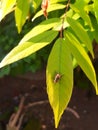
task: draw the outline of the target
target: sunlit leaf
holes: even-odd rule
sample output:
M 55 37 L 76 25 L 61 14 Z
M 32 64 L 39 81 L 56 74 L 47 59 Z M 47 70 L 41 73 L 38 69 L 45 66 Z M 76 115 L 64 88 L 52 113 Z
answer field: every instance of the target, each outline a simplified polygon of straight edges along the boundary
M 83 0 L 87 3 L 88 3 L 92 0 Z
M 68 0 L 50 0 L 50 2 L 51 4 L 56 3 L 64 2 Z
M 66 6 L 62 4 L 53 4 L 49 5 L 49 6 L 47 10 L 47 12 L 50 12 L 56 10 L 65 8 Z M 42 10 L 37 13 L 36 14 L 33 18 L 32 21 L 33 21 L 38 17 L 42 15 L 43 15 L 43 11 Z
M 89 12 L 93 12 L 94 5 L 93 4 L 89 4 L 85 6 L 85 10 L 89 15 Z
M 98 0 L 94 0 L 94 10 L 97 21 L 98 23 Z
M 78 64 L 75 58 L 73 56 L 73 69 L 75 69 L 78 65 Z
M 58 23 L 55 27 L 54 25 L 54 28 L 52 29 L 60 31 L 62 27 L 62 18 L 63 18 L 65 14 L 64 13 L 61 17 L 61 21 L 59 22 Z M 70 25 L 68 23 L 65 17 L 63 24 L 63 29 L 64 29 Z M 67 16 L 72 17 L 73 17 L 73 10 L 71 8 L 66 14 Z
M 87 4 L 85 1 L 86 0 L 82 0 L 82 3 L 81 0 L 77 0 L 75 3 L 70 5 L 71 8 L 82 17 L 85 22 L 92 28 L 90 29 L 93 29 L 92 26 L 89 16 L 85 10 L 85 8 Z
M 43 0 L 33 0 L 33 5 L 35 10 L 39 7 L 42 1 Z
M 0 21 L 10 12 L 11 12 L 12 9 L 16 2 L 16 0 L 2 0 L 1 3 L 0 16 Z
M 48 19 L 44 21 L 35 27 L 23 37 L 23 38 L 20 42 L 19 44 L 22 44 L 30 39 L 35 36 L 45 31 L 50 29 L 56 25 L 57 25 L 57 23 L 61 20 L 58 18 L 50 18 L 52 19 Z
M 72 94 L 73 84 L 73 69 L 72 58 L 69 50 L 67 46 L 67 45 L 64 40 L 60 38 L 60 39 L 57 40 L 53 47 L 49 57 L 46 71 L 47 85 L 47 91 L 50 103 L 52 107 L 54 114 L 55 124 L 56 129 L 60 120 L 61 116 L 66 108 L 68 104 Z M 57 76 L 60 76 L 58 79 Z
M 28 0 L 17 0 L 17 5 L 15 11 L 15 16 L 16 24 L 19 34 L 21 31 L 22 27 L 24 24 L 26 20 L 27 14 L 28 16 L 29 8 L 30 4 Z
M 48 31 L 40 34 L 34 37 L 28 41 L 23 44 L 20 44 L 18 45 L 10 52 L 9 53 L 2 61 L 0 64 L 0 68 L 4 66 L 19 60 L 25 57 L 26 57 L 42 48 L 50 43 L 51 43 L 52 40 L 56 37 L 58 33 L 57 32 L 50 30 L 52 31 Z
M 77 62 L 80 66 L 90 81 L 91 81 L 95 88 L 96 92 L 96 94 L 98 94 L 98 90 L 97 85 L 96 76 L 94 68 L 90 59 L 84 48 L 83 48 L 79 42 L 75 37 L 74 35 L 67 31 L 65 33 L 65 39 L 66 43 L 69 47 L 73 55 L 77 61 Z
M 85 44 L 92 55 L 94 57 L 93 51 L 92 42 L 89 37 L 89 36 L 86 31 L 81 24 L 77 21 L 71 18 L 67 17 L 67 20 L 73 30 L 77 36 L 82 42 L 83 43 Z

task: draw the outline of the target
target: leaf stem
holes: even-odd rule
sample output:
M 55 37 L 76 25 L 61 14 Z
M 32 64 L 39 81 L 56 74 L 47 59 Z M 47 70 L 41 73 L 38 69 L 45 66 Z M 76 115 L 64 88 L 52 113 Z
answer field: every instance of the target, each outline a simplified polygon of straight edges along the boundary
M 60 38 L 63 38 L 63 30 L 64 22 L 66 15 L 67 12 L 69 8 L 70 4 L 70 0 L 68 0 L 68 4 L 67 2 L 66 7 L 64 15 L 62 18 L 62 24 L 60 32 Z

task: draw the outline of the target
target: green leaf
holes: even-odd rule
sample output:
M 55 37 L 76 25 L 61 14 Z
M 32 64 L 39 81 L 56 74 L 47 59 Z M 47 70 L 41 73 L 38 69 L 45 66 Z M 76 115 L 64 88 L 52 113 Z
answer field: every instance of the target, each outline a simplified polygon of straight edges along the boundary
M 2 0 L 1 3 L 0 16 L 0 21 L 10 12 L 11 12 L 13 6 L 15 5 L 16 1 L 17 0 Z
M 35 36 L 45 31 L 50 29 L 56 25 L 57 25 L 57 23 L 61 20 L 58 18 L 50 18 L 52 19 L 48 19 L 44 21 L 35 27 L 28 33 L 26 34 L 20 42 L 19 44 L 22 44 L 30 39 Z
M 91 61 L 88 55 L 85 50 L 81 45 L 74 35 L 67 31 L 65 33 L 65 39 L 66 43 L 69 47 L 73 55 L 77 61 L 77 62 L 80 66 L 90 81 L 91 81 L 95 88 L 96 92 L 97 95 L 98 93 L 98 89 L 97 84 L 95 71 Z
M 43 0 L 33 0 L 33 5 L 35 9 L 36 11 L 40 5 L 42 1 Z
M 50 2 L 51 4 L 56 3 L 64 2 L 68 0 L 50 0 Z
M 88 3 L 92 0 L 83 0 L 87 3 Z
M 47 12 L 50 12 L 56 10 L 65 8 L 66 6 L 62 4 L 53 4 L 49 5 L 49 6 L 47 10 Z M 33 21 L 38 17 L 42 15 L 43 15 L 43 11 L 41 9 L 40 11 L 36 13 L 37 14 L 33 17 L 32 21 Z
M 78 64 L 75 58 L 73 56 L 73 61 L 72 59 L 73 63 L 73 69 L 75 69 L 78 65 Z
M 92 42 L 89 37 L 89 36 L 86 31 L 81 24 L 77 21 L 69 17 L 65 18 L 67 19 L 67 21 L 70 25 L 73 30 L 78 38 L 79 38 L 82 43 L 84 43 L 92 55 L 93 58 L 94 56 L 92 44 Z
M 60 31 L 62 27 L 62 20 L 55 26 L 54 27 L 53 29 L 56 30 Z M 67 10 L 66 16 L 73 17 L 73 10 L 71 8 L 68 12 Z M 67 28 L 69 25 L 66 19 L 67 18 L 64 18 L 63 27 L 63 29 Z M 61 17 L 61 19 L 63 18 L 65 14 L 64 13 Z
M 56 129 L 60 120 L 61 116 L 66 108 L 68 104 L 72 94 L 73 84 L 73 69 L 72 58 L 69 50 L 67 46 L 67 45 L 63 39 L 59 38 L 54 45 L 50 54 L 48 61 L 46 72 L 47 87 L 47 91 L 50 103 L 52 107 L 54 114 L 55 121 L 55 125 Z M 57 74 L 61 76 L 56 83 L 56 78 Z
M 93 40 L 94 38 L 97 42 L 98 44 L 98 23 L 96 19 L 93 15 L 90 16 L 94 30 L 94 31 L 92 32 L 94 36 Z
M 82 3 L 81 0 L 77 0 L 74 4 L 70 4 L 70 7 L 82 17 L 83 19 L 91 28 L 93 30 L 91 22 L 89 16 L 85 10 L 87 4 L 85 0 L 82 0 Z
M 98 23 L 98 0 L 94 0 L 94 10 L 97 21 Z
M 89 4 L 85 6 L 85 10 L 88 14 L 89 12 L 93 13 L 94 9 L 94 4 Z
M 0 64 L 0 68 L 4 66 L 19 60 L 25 57 L 26 57 L 42 48 L 52 42 L 53 39 L 57 36 L 58 32 L 54 31 L 50 30 L 52 31 L 48 31 L 40 34 L 34 37 L 28 41 L 23 44 L 20 44 L 15 47 L 2 61 Z
M 5 67 L 0 70 L 0 78 L 6 75 L 9 75 L 10 71 L 10 67 L 8 66 Z
M 26 20 L 27 15 L 28 15 L 30 4 L 28 0 L 17 0 L 17 5 L 15 11 L 15 16 L 16 24 L 18 31 L 18 33 L 20 33 L 23 25 L 24 25 L 24 24 Z

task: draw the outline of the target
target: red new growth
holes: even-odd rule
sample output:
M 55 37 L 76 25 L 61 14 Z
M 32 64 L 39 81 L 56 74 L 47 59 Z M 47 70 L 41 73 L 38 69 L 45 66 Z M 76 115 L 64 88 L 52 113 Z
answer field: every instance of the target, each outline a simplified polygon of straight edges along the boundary
M 49 0 L 42 0 L 42 4 L 41 7 L 43 11 L 44 16 L 47 18 L 48 14 L 47 13 L 47 9 L 49 4 Z

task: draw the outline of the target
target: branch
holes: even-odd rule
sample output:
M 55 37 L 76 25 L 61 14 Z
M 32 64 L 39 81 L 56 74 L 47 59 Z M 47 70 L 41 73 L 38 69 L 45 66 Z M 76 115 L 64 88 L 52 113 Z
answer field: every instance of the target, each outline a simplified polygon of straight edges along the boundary
M 25 108 L 26 110 L 31 107 L 33 107 L 37 105 L 40 105 L 45 103 L 49 103 L 49 101 L 47 100 L 43 100 L 45 101 L 40 101 L 32 103 L 29 103 Z M 69 107 L 67 107 L 66 110 L 67 111 L 71 112 L 75 117 L 79 119 L 80 117 L 78 113 L 73 109 Z
M 11 116 L 8 124 L 7 125 L 7 130 L 19 130 L 21 126 L 22 121 L 24 116 L 24 112 L 22 115 L 21 113 L 23 109 L 25 99 L 26 98 L 22 97 L 20 102 L 19 107 L 17 112 L 12 114 L 12 116 Z
M 64 15 L 62 18 L 62 26 L 60 32 L 60 38 L 63 38 L 63 32 L 64 26 L 63 28 L 64 24 L 64 20 L 66 16 L 66 14 L 69 8 L 70 4 L 70 0 L 68 0 L 68 4 L 67 2 L 66 7 Z
M 45 101 L 40 101 L 32 103 L 29 103 L 26 107 L 25 105 L 25 109 L 27 109 L 31 107 L 33 107 L 37 105 L 46 104 L 44 103 L 49 103 L 49 101 L 47 100 L 43 100 Z
M 66 110 L 72 113 L 75 117 L 79 119 L 80 117 L 78 113 L 73 109 L 69 107 L 67 107 Z

